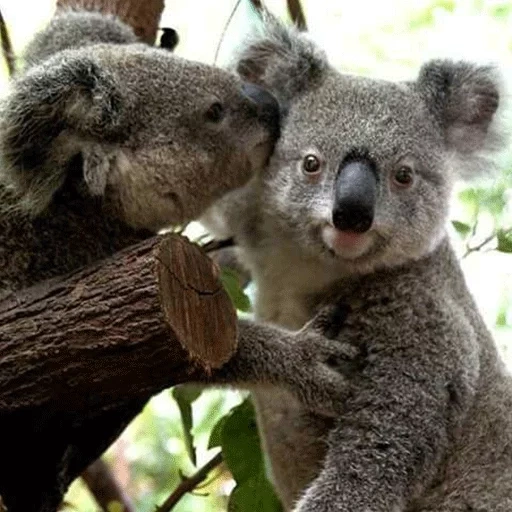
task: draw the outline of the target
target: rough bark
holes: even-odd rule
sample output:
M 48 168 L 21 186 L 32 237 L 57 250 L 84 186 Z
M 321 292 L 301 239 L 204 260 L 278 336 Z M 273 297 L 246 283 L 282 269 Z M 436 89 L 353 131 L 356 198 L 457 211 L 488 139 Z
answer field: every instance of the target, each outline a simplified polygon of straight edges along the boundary
M 150 397 L 165 388 L 181 382 L 203 380 L 212 368 L 218 368 L 234 353 L 236 342 L 236 314 L 218 279 L 218 268 L 200 248 L 181 237 L 172 235 L 151 239 L 119 253 L 110 259 L 64 277 L 48 281 L 0 300 L 0 451 L 2 458 L 0 469 L 0 492 L 10 512 L 54 511 L 69 483 L 106 449 Z
M 115 15 L 133 28 L 137 36 L 143 41 L 149 44 L 154 44 L 159 26 L 160 18 L 164 8 L 164 0 L 146 0 L 142 1 L 138 0 L 57 0 L 57 8 L 70 8 L 81 9 Z

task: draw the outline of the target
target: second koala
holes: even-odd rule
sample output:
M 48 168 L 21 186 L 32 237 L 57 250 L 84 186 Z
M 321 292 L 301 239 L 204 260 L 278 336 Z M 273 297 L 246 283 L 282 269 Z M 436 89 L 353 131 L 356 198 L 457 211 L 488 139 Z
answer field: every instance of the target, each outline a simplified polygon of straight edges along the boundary
M 322 53 L 310 41 L 268 19 L 263 35 L 249 44 L 239 59 L 238 69 L 244 78 L 266 86 L 278 97 L 287 112 L 282 125 L 282 134 L 267 170 L 255 177 L 243 190 L 229 194 L 204 219 L 218 236 L 235 238 L 242 262 L 249 268 L 257 285 L 256 310 L 258 318 L 292 330 L 300 328 L 325 304 L 335 304 L 347 319 L 336 340 L 358 347 L 366 355 L 363 366 L 349 376 L 349 385 L 340 386 L 338 403 L 307 408 L 282 388 L 254 392 L 260 426 L 271 462 L 273 477 L 286 509 L 301 512 L 506 512 L 512 510 L 512 382 L 469 291 L 445 230 L 452 184 L 457 177 L 479 175 L 492 164 L 487 156 L 504 144 L 496 119 L 500 98 L 500 83 L 491 68 L 437 60 L 424 65 L 416 81 L 396 83 L 344 75 L 331 68 Z

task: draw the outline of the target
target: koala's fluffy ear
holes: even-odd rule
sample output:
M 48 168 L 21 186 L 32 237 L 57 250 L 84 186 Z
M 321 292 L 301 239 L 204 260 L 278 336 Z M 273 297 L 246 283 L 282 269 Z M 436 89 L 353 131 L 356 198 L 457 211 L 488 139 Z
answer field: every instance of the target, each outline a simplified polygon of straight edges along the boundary
M 456 62 L 436 60 L 425 64 L 420 72 L 417 85 L 428 107 L 439 123 L 444 133 L 446 145 L 460 161 L 459 169 L 462 177 L 469 178 L 483 172 L 487 172 L 492 165 L 492 153 L 503 149 L 508 135 L 499 117 L 498 109 L 504 103 L 502 82 L 496 69 L 490 66 L 480 66 L 464 62 Z
M 50 59 L 40 66 L 35 66 L 13 83 L 11 92 L 0 105 L 0 179 L 19 197 L 20 208 L 32 213 L 38 213 L 48 205 L 56 191 L 63 184 L 70 159 L 81 151 L 83 146 L 95 141 L 107 144 L 126 137 L 127 126 L 123 121 L 125 117 L 126 102 L 120 93 L 113 76 L 92 60 L 83 57 L 75 58 L 62 52 L 58 59 Z
M 263 16 L 263 22 L 258 33 L 248 39 L 237 58 L 237 70 L 243 79 L 250 82 L 265 86 L 275 94 L 281 102 L 290 102 L 294 96 L 311 87 L 320 80 L 328 65 L 325 54 L 296 29 L 286 26 L 270 14 L 264 11 Z

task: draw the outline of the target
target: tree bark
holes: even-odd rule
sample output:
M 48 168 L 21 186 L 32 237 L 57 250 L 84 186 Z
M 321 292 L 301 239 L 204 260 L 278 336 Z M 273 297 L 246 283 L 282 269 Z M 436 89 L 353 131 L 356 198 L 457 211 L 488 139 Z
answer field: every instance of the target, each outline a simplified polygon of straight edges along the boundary
M 142 1 L 138 0 L 57 0 L 56 4 L 58 8 L 68 8 L 79 9 L 116 15 L 123 21 L 132 27 L 139 38 L 143 41 L 149 44 L 154 44 L 159 26 L 160 18 L 164 8 L 164 0 L 146 0 Z
M 235 352 L 237 331 L 236 314 L 218 279 L 218 268 L 199 247 L 176 235 L 152 238 L 90 267 L 5 297 L 0 300 L 0 444 L 0 492 L 10 512 L 54 511 L 69 483 L 106 449 L 150 397 L 165 388 L 182 382 L 204 380 L 212 369 L 220 367 Z

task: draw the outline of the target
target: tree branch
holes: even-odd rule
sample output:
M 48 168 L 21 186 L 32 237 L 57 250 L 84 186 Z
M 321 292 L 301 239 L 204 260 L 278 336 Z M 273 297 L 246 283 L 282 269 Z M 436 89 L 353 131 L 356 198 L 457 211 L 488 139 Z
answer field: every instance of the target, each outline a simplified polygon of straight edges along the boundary
M 117 501 L 122 507 L 123 512 L 135 512 L 134 506 L 122 487 L 118 483 L 113 474 L 110 468 L 105 461 L 99 458 L 82 474 L 82 478 L 93 495 L 97 503 L 103 510 L 108 511 L 109 504 Z
M 222 464 L 223 460 L 222 452 L 220 452 L 216 455 L 193 475 L 183 480 L 161 506 L 157 508 L 155 512 L 168 512 L 174 508 L 174 507 L 184 495 L 192 491 L 207 478 L 208 474 L 214 469 Z
M 299 29 L 303 31 L 307 31 L 307 25 L 305 16 L 300 0 L 287 0 L 287 6 L 290 17 L 294 23 Z
M 2 49 L 2 53 L 4 58 L 10 75 L 13 75 L 15 71 L 15 63 L 14 54 L 10 37 L 6 22 L 0 10 L 0 38 Z
M 136 0 L 57 0 L 57 8 L 72 8 L 98 12 L 115 15 L 133 28 L 137 36 L 143 41 L 149 44 L 154 44 L 158 30 L 160 18 L 164 8 L 164 0 L 146 0 L 142 1 Z
M 218 279 L 219 269 L 199 247 L 176 235 L 151 238 L 110 258 L 64 277 L 55 279 L 0 299 L 0 420 L 2 427 L 0 442 L 0 492 L 10 512 L 54 512 L 67 486 L 110 445 L 151 396 L 170 386 L 187 381 L 205 381 L 211 370 L 219 367 L 234 354 L 237 333 L 236 314 Z M 26 490 L 27 481 L 31 482 L 30 493 Z

